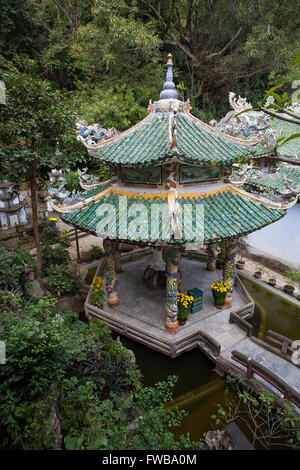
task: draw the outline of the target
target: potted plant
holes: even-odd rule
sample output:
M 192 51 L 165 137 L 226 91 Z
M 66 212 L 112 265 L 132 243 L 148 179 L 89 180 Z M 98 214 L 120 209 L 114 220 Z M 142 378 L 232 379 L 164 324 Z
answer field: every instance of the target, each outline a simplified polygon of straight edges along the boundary
M 292 296 L 295 289 L 295 287 L 291 284 L 285 284 L 283 288 L 284 292 Z
M 100 276 L 95 276 L 93 279 L 91 286 L 92 290 L 91 299 L 91 303 L 99 308 L 103 308 L 104 292 L 104 281 L 102 277 Z
M 240 270 L 244 269 L 245 263 L 245 262 L 242 258 L 242 257 L 237 261 L 236 265 L 237 269 L 241 269 Z
M 290 295 L 293 295 L 295 288 L 295 283 L 298 278 L 299 274 L 298 272 L 286 269 L 284 273 L 284 277 L 290 280 L 292 282 L 290 284 L 286 284 L 283 288 L 284 292 Z
M 268 282 L 269 285 L 273 287 L 277 286 L 276 285 L 276 281 L 277 282 L 276 278 L 272 277 L 271 277 Z
M 181 326 L 185 324 L 187 319 L 190 312 L 193 301 L 193 296 L 190 296 L 185 293 L 178 293 L 178 299 L 177 303 L 178 307 L 178 312 L 177 316 L 178 322 Z
M 223 281 L 217 280 L 219 281 L 214 281 L 212 285 L 211 286 L 215 307 L 220 309 L 224 307 L 227 294 L 228 291 L 230 287 L 230 283 L 229 282 Z
M 254 277 L 258 279 L 261 279 L 262 275 L 267 273 L 267 271 L 261 266 L 256 266 L 257 271 L 254 273 Z

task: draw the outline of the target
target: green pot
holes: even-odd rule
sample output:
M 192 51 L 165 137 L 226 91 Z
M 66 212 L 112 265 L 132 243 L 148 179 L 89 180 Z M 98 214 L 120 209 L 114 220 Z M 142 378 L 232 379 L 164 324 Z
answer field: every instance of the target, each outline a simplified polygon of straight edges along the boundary
M 190 307 L 184 307 L 180 304 L 178 304 L 178 312 L 177 317 L 178 321 L 186 321 L 190 312 Z
M 227 292 L 220 293 L 215 291 L 216 290 L 212 289 L 212 293 L 215 305 L 217 306 L 221 306 L 225 304 L 225 300 L 226 298 Z

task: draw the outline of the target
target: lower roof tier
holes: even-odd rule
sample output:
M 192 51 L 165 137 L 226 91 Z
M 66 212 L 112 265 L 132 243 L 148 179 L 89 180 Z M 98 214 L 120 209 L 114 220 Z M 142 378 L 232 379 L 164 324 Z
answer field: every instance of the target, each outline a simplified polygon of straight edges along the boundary
M 251 199 L 247 194 L 230 185 L 221 185 L 211 190 L 193 192 L 181 190 L 176 191 L 162 191 L 132 190 L 105 185 L 99 188 L 99 193 L 94 189 L 88 193 L 89 198 L 85 200 L 83 207 L 70 210 L 53 206 L 60 214 L 63 221 L 80 229 L 103 238 L 110 238 L 125 242 L 132 242 L 153 245 L 175 244 L 180 245 L 193 242 L 213 243 L 234 237 L 242 236 L 260 229 L 282 218 L 285 214 L 286 210 L 270 208 L 265 204 Z

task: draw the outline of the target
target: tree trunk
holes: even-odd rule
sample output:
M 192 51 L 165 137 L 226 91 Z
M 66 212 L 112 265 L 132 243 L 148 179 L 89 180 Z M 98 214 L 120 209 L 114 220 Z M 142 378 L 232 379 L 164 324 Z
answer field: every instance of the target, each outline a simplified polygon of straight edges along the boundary
M 36 169 L 33 169 L 32 176 L 30 182 L 31 198 L 32 214 L 33 228 L 36 247 L 37 253 L 37 270 L 36 268 L 37 279 L 40 280 L 41 276 L 42 257 L 42 253 L 39 233 L 38 228 L 38 221 L 37 198 L 37 194 L 36 173 Z

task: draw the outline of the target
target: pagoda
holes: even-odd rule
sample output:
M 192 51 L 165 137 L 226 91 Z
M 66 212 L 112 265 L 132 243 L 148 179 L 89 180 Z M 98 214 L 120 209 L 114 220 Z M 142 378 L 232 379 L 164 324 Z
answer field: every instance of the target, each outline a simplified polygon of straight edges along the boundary
M 7 181 L 0 181 L 0 229 L 7 229 L 12 228 L 19 224 L 27 224 L 27 215 L 26 210 L 25 203 L 20 201 L 19 193 L 13 189 L 13 184 Z
M 231 182 L 232 165 L 241 159 L 250 159 L 262 139 L 251 140 L 228 135 L 192 116 L 190 102 L 179 100 L 173 79 L 172 54 L 168 54 L 166 79 L 159 100 L 149 104 L 147 117 L 126 131 L 108 139 L 104 137 L 99 142 L 83 141 L 89 153 L 101 163 L 110 166 L 110 179 L 100 184 L 84 185 L 85 191 L 79 200 L 64 202 L 52 201 L 53 208 L 65 222 L 81 230 L 102 238 L 105 255 L 106 287 L 108 307 L 116 307 L 122 300 L 118 294 L 118 272 L 120 268 L 119 242 L 153 247 L 153 258 L 149 268 L 165 273 L 166 298 L 165 311 L 165 331 L 174 334 L 178 331 L 177 310 L 177 298 L 180 279 L 180 262 L 182 254 L 190 244 L 198 249 L 205 246 L 214 262 L 217 244 L 225 241 L 225 259 L 223 269 L 223 277 L 231 286 L 226 299 L 226 306 L 231 305 L 235 271 L 235 257 L 239 237 L 253 232 L 278 220 L 285 215 L 286 209 L 295 203 L 297 198 L 275 201 L 267 197 L 252 193 Z

